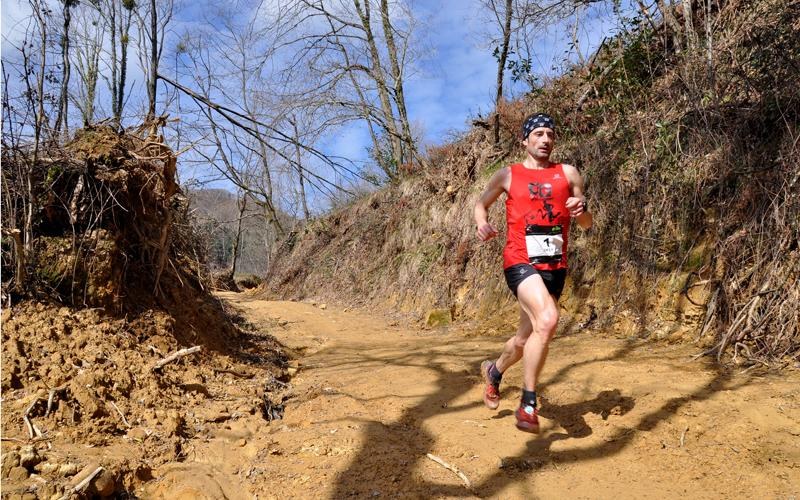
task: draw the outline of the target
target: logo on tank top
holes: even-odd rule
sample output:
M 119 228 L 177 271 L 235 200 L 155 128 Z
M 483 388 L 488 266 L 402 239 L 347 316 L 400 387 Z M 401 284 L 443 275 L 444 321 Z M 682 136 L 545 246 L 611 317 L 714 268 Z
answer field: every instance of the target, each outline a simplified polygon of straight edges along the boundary
M 551 223 L 559 217 L 560 212 L 554 212 L 554 205 L 548 202 L 553 196 L 553 188 L 551 183 L 545 183 L 532 182 L 527 185 L 531 200 L 542 200 L 542 208 L 537 210 L 537 216 L 541 219 L 547 218 L 549 223 Z

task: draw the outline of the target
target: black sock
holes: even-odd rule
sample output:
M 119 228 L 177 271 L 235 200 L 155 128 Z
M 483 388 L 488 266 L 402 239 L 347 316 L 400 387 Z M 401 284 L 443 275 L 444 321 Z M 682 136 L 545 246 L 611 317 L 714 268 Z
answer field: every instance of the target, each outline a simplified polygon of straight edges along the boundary
M 523 392 L 521 402 L 523 406 L 531 406 L 535 408 L 537 407 L 536 396 L 536 391 L 530 391 L 523 389 Z
M 488 373 L 489 377 L 493 384 L 498 385 L 498 387 L 501 382 L 502 378 L 502 373 L 497 370 L 495 362 L 489 366 Z

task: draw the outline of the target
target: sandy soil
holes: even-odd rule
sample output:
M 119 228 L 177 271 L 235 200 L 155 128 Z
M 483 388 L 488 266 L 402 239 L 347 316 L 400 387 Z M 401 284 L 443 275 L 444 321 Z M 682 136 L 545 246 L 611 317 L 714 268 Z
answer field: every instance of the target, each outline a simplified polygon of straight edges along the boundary
M 231 421 L 214 436 L 194 442 L 186 461 L 158 467 L 144 495 L 166 498 L 340 498 L 347 497 L 460 498 L 483 497 L 508 498 L 665 498 L 669 497 L 712 498 L 754 497 L 787 499 L 800 497 L 800 374 L 796 371 L 773 375 L 720 371 L 701 361 L 691 361 L 692 347 L 646 343 L 636 339 L 606 338 L 588 332 L 560 338 L 553 344 L 541 391 L 543 433 L 534 436 L 516 431 L 512 413 L 518 396 L 521 373 L 516 366 L 507 373 L 499 411 L 484 408 L 477 368 L 481 360 L 498 351 L 503 339 L 470 336 L 457 330 L 414 330 L 392 325 L 379 316 L 304 303 L 263 301 L 228 293 L 223 297 L 241 307 L 252 322 L 282 325 L 272 333 L 301 356 L 294 363 L 285 419 L 268 423 L 256 415 Z M 426 457 L 430 453 L 461 470 L 472 485 L 468 488 L 456 474 Z

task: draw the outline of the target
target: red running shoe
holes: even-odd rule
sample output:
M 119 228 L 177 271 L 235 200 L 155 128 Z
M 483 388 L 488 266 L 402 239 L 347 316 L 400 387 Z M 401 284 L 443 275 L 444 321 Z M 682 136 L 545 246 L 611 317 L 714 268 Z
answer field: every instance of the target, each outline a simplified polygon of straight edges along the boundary
M 492 365 L 491 361 L 486 360 L 481 363 L 481 373 L 486 384 L 484 392 L 484 397 L 483 399 L 485 404 L 489 409 L 496 410 L 499 406 L 500 395 L 499 394 L 499 386 L 493 383 L 489 374 L 489 369 Z
M 526 405 L 525 406 L 521 405 L 515 412 L 516 421 L 516 425 L 519 430 L 532 433 L 539 433 L 540 430 L 538 417 L 538 409 L 532 406 Z

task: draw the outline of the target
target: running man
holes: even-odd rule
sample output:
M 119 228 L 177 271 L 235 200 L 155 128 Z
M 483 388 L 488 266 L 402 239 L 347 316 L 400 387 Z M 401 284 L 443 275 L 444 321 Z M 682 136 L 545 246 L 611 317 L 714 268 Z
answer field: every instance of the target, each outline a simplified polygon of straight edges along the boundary
M 583 180 L 576 168 L 570 165 L 550 163 L 550 157 L 555 140 L 555 122 L 548 114 L 539 113 L 526 118 L 522 128 L 522 141 L 527 154 L 523 162 L 503 168 L 493 176 L 474 207 L 474 215 L 478 237 L 484 242 L 498 235 L 497 231 L 488 221 L 488 209 L 502 193 L 506 193 L 507 234 L 503 256 L 506 282 L 518 301 L 520 309 L 520 323 L 515 335 L 506 342 L 502 353 L 496 361 L 484 361 L 481 365 L 481 374 L 485 381 L 484 402 L 489 409 L 498 409 L 500 399 L 499 386 L 504 372 L 517 361 L 523 359 L 523 391 L 520 405 L 515 413 L 517 429 L 537 433 L 539 429 L 536 389 L 548 352 L 549 344 L 555 333 L 559 316 L 558 299 L 563 289 L 567 270 L 567 247 L 570 224 L 573 217 L 583 229 L 591 228 L 592 221 L 583 192 Z

